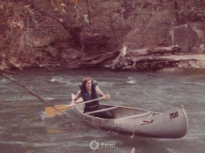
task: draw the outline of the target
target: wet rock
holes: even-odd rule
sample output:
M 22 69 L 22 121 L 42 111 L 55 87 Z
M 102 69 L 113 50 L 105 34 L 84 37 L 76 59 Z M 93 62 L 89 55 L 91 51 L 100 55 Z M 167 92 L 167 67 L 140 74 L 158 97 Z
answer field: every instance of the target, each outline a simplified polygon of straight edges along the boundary
M 57 48 L 50 46 L 45 49 L 45 50 L 48 54 L 49 52 L 49 55 L 53 56 L 51 57 L 55 57 L 59 54 L 59 50 L 58 52 Z

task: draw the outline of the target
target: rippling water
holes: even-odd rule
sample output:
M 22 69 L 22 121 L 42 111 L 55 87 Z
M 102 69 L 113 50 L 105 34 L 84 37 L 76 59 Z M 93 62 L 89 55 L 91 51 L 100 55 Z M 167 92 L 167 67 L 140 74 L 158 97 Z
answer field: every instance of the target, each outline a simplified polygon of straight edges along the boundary
M 89 147 L 89 143 L 94 140 L 98 141 L 101 144 L 113 144 L 114 148 L 104 148 L 102 147 L 95 151 L 101 153 L 105 152 L 120 153 L 194 153 L 204 153 L 205 147 L 205 118 L 205 79 L 204 74 L 200 73 L 196 74 L 190 74 L 163 72 L 159 73 L 142 73 L 99 71 L 59 71 L 28 70 L 24 71 L 17 71 L 9 76 L 19 81 L 44 99 L 51 100 L 54 105 L 61 104 L 67 104 L 71 102 L 65 99 L 70 99 L 70 93 L 76 93 L 78 89 L 79 84 L 84 77 L 89 76 L 97 80 L 99 85 L 103 92 L 111 94 L 112 100 L 100 102 L 110 104 L 135 107 L 155 111 L 162 112 L 184 104 L 189 120 L 189 127 L 188 132 L 185 137 L 178 139 L 155 139 L 139 137 L 130 138 L 130 136 L 122 135 L 113 132 L 97 130 L 90 126 L 80 119 L 70 110 L 67 111 L 69 118 L 60 115 L 50 118 L 46 118 L 44 110 L 46 105 L 23 88 L 11 81 L 1 76 L 0 77 L 0 150 L 3 153 L 66 153 L 70 152 L 81 153 L 89 153 L 93 152 Z

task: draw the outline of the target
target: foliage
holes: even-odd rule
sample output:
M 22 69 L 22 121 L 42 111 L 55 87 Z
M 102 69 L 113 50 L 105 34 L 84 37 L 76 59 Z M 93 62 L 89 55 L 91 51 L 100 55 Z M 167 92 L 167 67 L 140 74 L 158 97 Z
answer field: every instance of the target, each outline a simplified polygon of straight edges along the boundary
M 189 0 L 185 1 L 179 0 L 181 1 L 178 1 L 180 7 L 179 9 L 180 23 L 182 24 L 188 22 L 204 21 L 205 15 L 205 1 L 203 0 Z
M 34 47 L 42 48 L 52 44 L 56 39 L 56 34 L 50 35 L 50 33 L 54 33 L 63 27 L 65 32 L 66 31 L 71 34 L 71 27 L 76 27 L 81 30 L 73 31 L 79 35 L 78 39 L 82 43 L 90 42 L 82 39 L 87 36 L 92 37 L 91 42 L 100 43 L 100 47 L 106 51 L 110 51 L 118 49 L 123 44 L 127 44 L 129 48 L 137 48 L 157 46 L 165 46 L 170 45 L 170 30 L 174 24 L 176 26 L 176 14 L 179 16 L 180 24 L 195 21 L 204 21 L 205 16 L 204 12 L 205 8 L 205 0 L 133 0 L 106 0 L 102 1 L 96 0 L 44 0 L 24 0 L 18 1 L 8 0 L 6 1 L 0 0 L 0 52 L 4 53 L 7 57 L 16 57 L 17 59 L 21 59 L 23 54 L 27 61 L 34 61 L 34 58 L 38 53 Z M 92 51 L 96 51 L 100 48 L 93 43 Z M 174 2 L 177 2 L 178 8 L 175 7 Z M 101 43 L 106 38 L 105 44 Z M 39 53 L 39 57 L 45 53 Z M 73 36 L 73 42 L 76 43 Z M 10 64 L 15 65 L 11 61 Z M 5 61 L 3 62 L 5 66 Z

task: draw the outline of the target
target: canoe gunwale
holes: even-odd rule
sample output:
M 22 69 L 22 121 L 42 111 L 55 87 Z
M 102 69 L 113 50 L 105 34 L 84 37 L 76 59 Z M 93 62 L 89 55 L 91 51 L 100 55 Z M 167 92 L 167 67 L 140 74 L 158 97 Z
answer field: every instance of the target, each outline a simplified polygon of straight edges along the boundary
M 132 107 L 122 106 L 110 105 L 106 105 L 102 104 L 101 106 L 107 106 L 111 108 L 109 108 L 104 111 L 109 110 L 118 108 L 122 107 L 120 108 L 125 108 L 129 109 L 136 110 L 146 111 L 146 113 L 133 115 L 119 118 L 115 118 L 112 120 L 117 120 L 115 121 L 126 119 L 138 117 L 142 116 L 140 117 L 142 117 L 149 114 L 150 112 L 150 116 L 146 116 L 145 118 L 150 118 L 150 117 L 164 114 L 172 110 L 176 110 L 174 109 L 179 108 L 183 110 L 184 110 L 184 106 L 182 105 L 178 107 L 176 107 L 161 113 L 159 112 L 155 112 L 142 109 Z M 78 111 L 80 113 L 84 116 L 92 117 L 94 118 L 98 118 L 104 120 L 110 120 L 108 119 L 97 117 L 90 115 L 90 114 L 99 112 L 103 112 L 104 110 L 102 110 L 104 109 L 100 110 L 94 112 L 84 113 L 77 107 L 79 106 L 75 106 L 75 107 Z M 185 111 L 184 112 L 186 115 Z M 157 115 L 152 115 L 155 114 Z

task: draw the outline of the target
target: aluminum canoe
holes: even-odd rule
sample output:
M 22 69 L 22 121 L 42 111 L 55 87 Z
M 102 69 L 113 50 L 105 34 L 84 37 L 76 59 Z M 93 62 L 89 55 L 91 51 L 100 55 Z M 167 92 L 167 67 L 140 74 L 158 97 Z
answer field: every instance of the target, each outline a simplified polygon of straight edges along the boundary
M 80 105 L 76 105 L 73 109 L 79 116 L 80 117 L 88 123 L 97 128 L 118 133 L 129 134 L 139 136 L 157 138 L 180 138 L 186 135 L 188 127 L 188 121 L 186 113 L 183 106 L 177 107 L 169 110 L 162 113 L 145 110 L 138 108 L 110 105 L 101 105 L 101 109 L 108 110 L 114 115 L 114 119 L 106 119 L 92 116 L 92 114 L 89 114 L 83 113 L 84 108 L 84 104 L 78 104 Z

